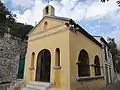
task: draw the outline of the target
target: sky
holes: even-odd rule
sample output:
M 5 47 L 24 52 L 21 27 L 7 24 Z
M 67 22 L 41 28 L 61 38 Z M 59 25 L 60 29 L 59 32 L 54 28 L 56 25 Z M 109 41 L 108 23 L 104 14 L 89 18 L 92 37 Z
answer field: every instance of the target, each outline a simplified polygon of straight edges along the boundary
M 74 20 L 88 32 L 92 35 L 99 36 L 103 36 L 106 40 L 107 38 L 108 37 L 115 38 L 116 44 L 117 42 L 118 47 L 120 47 L 120 7 L 118 7 L 116 1 L 118 0 L 109 0 L 109 2 L 103 3 L 102 3 L 98 0 L 53 0 L 48 3 L 51 5 L 55 8 L 55 15 L 58 16 L 64 17 L 71 18 Z M 49 0 L 2 0 L 2 1 L 9 10 L 13 12 L 12 13 L 17 15 L 16 19 L 18 23 L 19 22 L 27 24 L 30 24 L 34 26 L 42 19 L 42 12 L 43 8 L 47 5 Z

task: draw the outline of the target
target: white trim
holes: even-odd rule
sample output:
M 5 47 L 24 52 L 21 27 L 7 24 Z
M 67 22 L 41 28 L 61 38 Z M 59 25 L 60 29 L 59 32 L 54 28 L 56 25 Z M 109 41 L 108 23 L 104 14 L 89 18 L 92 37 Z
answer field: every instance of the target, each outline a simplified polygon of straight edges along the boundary
M 57 31 L 43 36 L 30 40 L 27 41 L 29 42 L 43 38 L 56 34 L 60 32 L 68 30 L 68 28 L 64 28 L 64 29 L 57 30 Z
M 52 19 L 64 21 L 69 21 L 71 19 L 69 18 L 62 17 L 54 16 L 46 16 L 42 18 L 39 22 L 27 35 L 28 37 L 34 30 L 43 20 L 48 18 L 54 20 Z
M 57 28 L 64 25 L 65 24 L 61 24 L 47 29 L 44 29 L 34 34 L 29 35 L 29 37 L 31 37 L 38 34 L 46 32 L 53 29 L 53 28 Z
M 94 80 L 95 79 L 104 78 L 104 76 L 100 76 L 102 75 L 98 76 L 90 76 L 80 77 L 76 77 L 76 80 L 80 81 L 81 80 Z

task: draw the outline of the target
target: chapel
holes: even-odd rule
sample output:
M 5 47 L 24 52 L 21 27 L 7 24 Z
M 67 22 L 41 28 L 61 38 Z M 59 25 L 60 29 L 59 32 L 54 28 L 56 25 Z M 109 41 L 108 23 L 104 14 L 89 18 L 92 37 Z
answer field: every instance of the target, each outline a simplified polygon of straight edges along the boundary
M 102 45 L 92 36 L 87 32 L 73 20 L 71 18 L 61 17 L 55 16 L 55 9 L 52 5 L 47 5 L 43 10 L 43 17 L 39 23 L 35 26 L 33 30 L 31 30 L 28 34 L 28 44 L 26 58 L 25 62 L 24 79 L 26 86 L 27 87 L 23 90 L 99 90 L 99 89 L 104 87 L 105 86 L 104 81 L 103 70 L 102 49 Z

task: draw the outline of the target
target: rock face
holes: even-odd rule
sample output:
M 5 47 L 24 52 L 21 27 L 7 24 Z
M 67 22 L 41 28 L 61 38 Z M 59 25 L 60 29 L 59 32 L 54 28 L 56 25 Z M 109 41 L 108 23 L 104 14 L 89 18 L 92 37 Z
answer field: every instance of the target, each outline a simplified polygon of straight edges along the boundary
M 17 75 L 18 71 L 19 61 L 20 59 L 24 59 L 25 57 L 27 47 L 27 43 L 24 41 L 18 38 L 14 37 L 7 33 L 5 33 L 4 36 L 0 36 L 0 90 L 7 90 L 2 88 L 9 86 L 8 84 L 9 84 L 13 81 L 17 79 Z

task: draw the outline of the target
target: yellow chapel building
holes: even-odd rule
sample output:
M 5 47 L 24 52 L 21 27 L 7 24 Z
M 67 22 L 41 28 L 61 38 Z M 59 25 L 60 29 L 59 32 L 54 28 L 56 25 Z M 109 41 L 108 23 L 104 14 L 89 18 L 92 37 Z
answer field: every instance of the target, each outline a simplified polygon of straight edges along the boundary
M 81 27 L 72 20 L 72 19 L 68 18 L 55 16 L 55 10 L 53 6 L 49 5 L 47 5 L 43 10 L 43 17 L 42 19 L 28 35 L 28 44 L 26 57 L 25 64 L 24 79 L 26 87 L 25 86 L 24 90 L 99 90 L 99 89 L 104 87 L 105 86 L 103 72 L 102 48 L 102 45 L 88 33 Z

